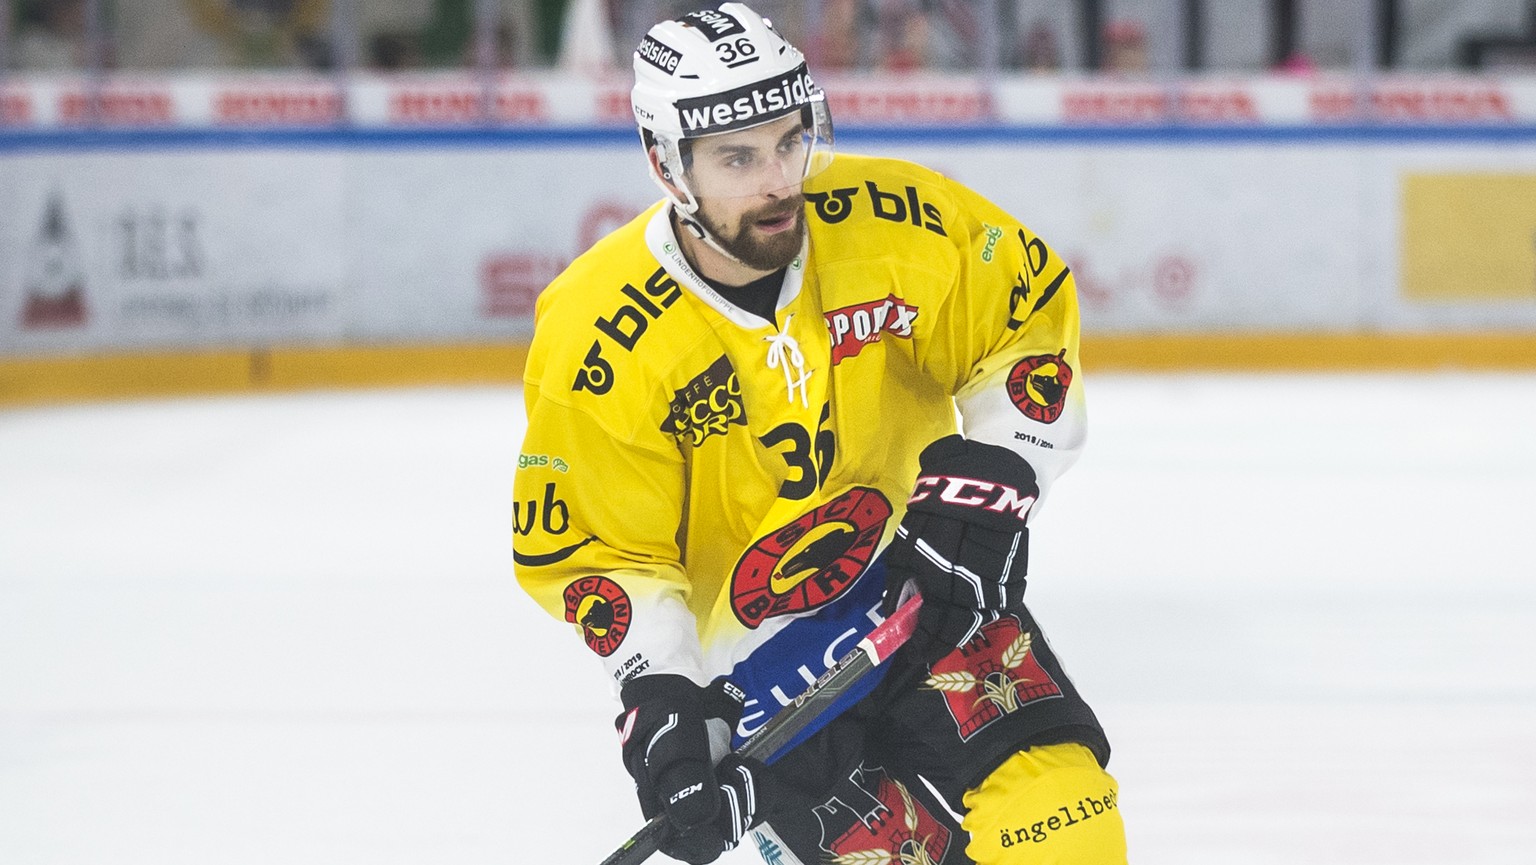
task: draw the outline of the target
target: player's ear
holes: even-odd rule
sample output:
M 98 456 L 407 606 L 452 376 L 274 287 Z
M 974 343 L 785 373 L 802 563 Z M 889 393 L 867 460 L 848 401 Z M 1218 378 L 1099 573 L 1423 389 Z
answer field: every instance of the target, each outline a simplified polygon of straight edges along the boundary
M 653 173 L 662 180 L 672 194 L 676 197 L 682 198 L 683 194 L 677 185 L 670 170 L 661 159 L 660 152 L 660 146 L 653 146 L 647 149 L 647 156 Z

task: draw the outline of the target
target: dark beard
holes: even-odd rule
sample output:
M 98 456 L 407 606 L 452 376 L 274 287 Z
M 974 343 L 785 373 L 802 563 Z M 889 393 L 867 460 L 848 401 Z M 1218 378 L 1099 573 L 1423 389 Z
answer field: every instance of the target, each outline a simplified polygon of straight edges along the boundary
M 722 226 L 702 214 L 695 216 L 726 251 L 748 267 L 765 272 L 775 271 L 788 266 L 800 252 L 805 232 L 803 196 L 796 196 L 793 200 L 775 207 L 745 215 L 740 219 L 735 232 L 729 232 Z M 782 213 L 787 209 L 793 209 L 796 219 L 793 229 L 764 238 L 758 238 L 752 232 L 753 224 L 760 219 Z

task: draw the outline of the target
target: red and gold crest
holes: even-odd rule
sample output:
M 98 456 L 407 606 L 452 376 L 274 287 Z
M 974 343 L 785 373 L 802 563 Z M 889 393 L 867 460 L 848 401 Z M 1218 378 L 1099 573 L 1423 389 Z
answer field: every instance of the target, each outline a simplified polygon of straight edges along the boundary
M 855 487 L 754 543 L 741 557 L 732 576 L 732 605 L 738 619 L 749 628 L 756 628 L 768 617 L 814 609 L 830 602 L 849 588 L 869 563 L 879 545 L 887 520 L 894 510 L 883 494 L 873 488 Z
M 564 591 L 565 620 L 580 625 L 586 644 L 600 656 L 607 657 L 617 650 L 626 635 L 632 621 L 633 609 L 627 594 L 616 582 L 606 577 L 593 575 L 581 578 L 568 585 Z
M 1023 630 L 1018 620 L 1010 615 L 980 628 L 977 636 L 933 665 L 925 687 L 942 693 L 962 741 L 968 740 L 989 724 L 1036 701 L 1061 696 L 1061 689 L 1037 661 L 1032 651 L 1033 633 Z
M 1014 366 L 1007 381 L 1007 390 L 1011 401 L 1025 416 L 1042 423 L 1052 423 L 1061 415 L 1074 373 L 1065 360 L 1065 350 L 1055 355 L 1041 355 L 1025 358 Z

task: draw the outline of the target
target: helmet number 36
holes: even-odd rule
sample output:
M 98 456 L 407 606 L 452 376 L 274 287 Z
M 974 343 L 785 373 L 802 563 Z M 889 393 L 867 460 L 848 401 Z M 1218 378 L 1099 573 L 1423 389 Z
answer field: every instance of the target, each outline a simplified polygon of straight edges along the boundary
M 721 60 L 727 67 L 734 68 L 757 60 L 757 48 L 749 38 L 744 37 L 731 41 L 718 42 L 714 47 Z

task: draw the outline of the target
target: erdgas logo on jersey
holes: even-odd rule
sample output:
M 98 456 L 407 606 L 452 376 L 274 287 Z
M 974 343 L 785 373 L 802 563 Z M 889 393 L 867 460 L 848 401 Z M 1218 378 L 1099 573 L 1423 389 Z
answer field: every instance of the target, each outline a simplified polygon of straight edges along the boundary
M 680 125 L 686 137 L 727 132 L 747 127 L 796 107 L 808 104 L 818 92 L 803 63 L 793 71 L 718 94 L 679 100 L 676 104 Z

